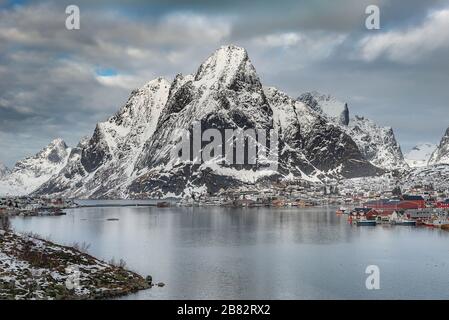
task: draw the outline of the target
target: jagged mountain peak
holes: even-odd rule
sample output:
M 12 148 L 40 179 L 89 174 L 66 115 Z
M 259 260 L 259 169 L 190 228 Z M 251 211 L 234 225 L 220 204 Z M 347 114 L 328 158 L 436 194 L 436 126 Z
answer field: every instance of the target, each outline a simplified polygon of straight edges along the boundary
M 347 103 L 342 102 L 337 99 L 329 94 L 323 94 L 316 91 L 310 91 L 312 92 L 307 92 L 299 96 L 297 100 L 302 102 L 314 110 L 329 118 L 329 119 L 342 125 L 348 125 L 349 121 L 349 109 Z
M 29 164 L 33 164 L 37 162 L 41 163 L 43 162 L 47 162 L 50 164 L 56 165 L 64 162 L 67 156 L 70 151 L 70 149 L 62 138 L 58 138 L 53 140 L 45 147 L 33 156 L 26 157 L 26 158 L 17 162 L 13 170 L 16 171 L 28 166 Z
M 208 87 L 213 87 L 219 85 L 225 87 L 230 87 L 238 85 L 243 86 L 247 84 L 252 86 L 255 85 L 261 86 L 260 81 L 255 69 L 250 60 L 247 51 L 243 48 L 232 45 L 223 46 L 218 49 L 203 63 L 201 65 L 195 75 L 194 79 L 197 85 Z
M 35 155 L 27 158 L 23 161 L 27 160 L 45 159 L 53 163 L 59 163 L 65 159 L 68 153 L 68 146 L 62 138 L 58 138 L 53 140 L 45 147 Z
M 429 165 L 440 164 L 449 164 L 449 127 L 448 127 L 439 144 L 437 149 L 435 150 L 431 156 L 429 161 Z
M 396 140 L 392 127 L 382 127 L 378 125 L 373 121 L 362 116 L 357 115 L 350 117 L 349 109 L 347 104 L 328 94 L 322 94 L 316 91 L 312 91 L 301 95 L 298 99 L 323 116 L 343 129 L 355 142 L 364 156 L 368 160 L 373 164 L 384 169 L 398 169 L 407 167 L 400 147 Z
M 203 131 L 212 128 L 263 128 L 267 129 L 272 127 L 272 116 L 273 112 L 268 103 L 258 76 L 248 57 L 246 50 L 235 46 L 224 46 L 217 50 L 202 64 L 194 76 L 177 75 L 171 87 L 167 102 L 161 114 L 155 133 L 147 142 L 137 164 L 137 171 L 142 172 L 151 168 L 171 163 L 170 158 L 171 150 L 176 141 L 180 138 L 180 130 L 190 130 L 194 122 L 200 121 Z
M 22 195 L 28 194 L 50 179 L 54 175 L 60 172 L 60 171 L 66 164 L 71 150 L 62 139 L 59 138 L 52 141 L 40 151 L 34 155 L 26 158 L 17 162 L 11 172 L 4 178 L 0 184 L 0 194 L 7 195 L 7 194 Z
M 404 157 L 400 146 L 396 139 L 393 128 L 389 126 L 384 127 L 380 126 L 371 120 L 361 116 L 356 116 L 351 118 L 348 127 L 348 132 L 357 144 L 364 155 L 369 160 L 375 165 L 389 170 L 394 169 L 403 169 L 408 168 L 408 166 L 404 159 Z

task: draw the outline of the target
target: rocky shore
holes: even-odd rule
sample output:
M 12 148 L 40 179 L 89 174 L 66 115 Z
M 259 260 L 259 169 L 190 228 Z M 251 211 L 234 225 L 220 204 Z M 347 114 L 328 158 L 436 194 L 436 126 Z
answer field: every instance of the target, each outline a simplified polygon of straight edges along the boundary
M 9 231 L 0 230 L 0 299 L 27 299 L 47 300 L 52 299 L 103 299 L 121 296 L 151 287 L 148 281 L 136 273 L 126 270 L 121 266 L 112 265 L 99 260 L 74 248 L 57 245 L 49 241 L 38 238 L 32 235 L 20 234 Z

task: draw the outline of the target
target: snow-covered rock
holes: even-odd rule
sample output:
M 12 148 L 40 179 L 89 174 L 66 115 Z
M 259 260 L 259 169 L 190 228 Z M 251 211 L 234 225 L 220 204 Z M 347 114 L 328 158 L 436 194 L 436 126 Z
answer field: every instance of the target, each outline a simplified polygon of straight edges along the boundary
M 71 150 L 62 139 L 55 139 L 47 146 L 35 155 L 17 162 L 9 175 L 0 180 L 0 195 L 24 195 L 28 194 L 36 189 L 64 168 Z
M 343 103 L 334 97 L 330 95 L 322 94 L 316 91 L 311 91 L 313 92 L 308 92 L 301 95 L 298 100 L 303 102 L 314 110 L 320 113 L 325 115 L 333 121 L 341 125 L 347 126 L 350 120 L 349 117 L 349 111 L 347 103 Z
M 429 165 L 440 164 L 449 164 L 449 128 L 448 128 L 445 133 L 440 142 L 440 143 L 437 148 L 432 154 L 429 160 Z
M 309 92 L 301 95 L 298 100 L 303 102 L 332 122 L 336 124 L 352 138 L 365 158 L 376 166 L 387 170 L 407 168 L 401 149 L 396 139 L 392 127 L 382 127 L 370 120 L 360 116 L 350 117 L 350 112 L 347 104 L 329 95 L 321 94 L 317 92 Z
M 161 77 L 151 81 L 138 90 L 134 90 L 125 105 L 113 116 L 106 121 L 97 125 L 91 138 L 85 138 L 72 150 L 67 164 L 60 174 L 44 184 L 37 190 L 36 194 L 54 194 L 73 197 L 96 198 L 102 197 L 117 198 L 123 198 L 127 196 L 124 192 L 133 179 L 135 165 L 145 143 L 154 133 L 161 112 L 166 103 L 170 86 L 169 82 Z
M 274 113 L 273 117 L 275 125 L 281 133 L 282 148 L 281 153 L 281 159 L 284 166 L 297 176 L 293 169 L 299 169 L 305 180 L 304 172 L 310 177 L 317 177 L 324 178 L 324 176 L 345 177 L 353 177 L 369 175 L 377 175 L 380 171 L 369 163 L 363 156 L 354 142 L 339 125 L 335 125 L 333 121 L 329 121 L 320 110 L 300 101 L 296 101 L 275 88 L 266 88 L 265 93 Z M 314 169 L 311 171 L 310 165 Z
M 401 148 L 396 139 L 392 127 L 382 127 L 370 120 L 363 117 L 356 116 L 350 120 L 347 132 L 352 138 L 355 141 L 365 158 L 375 165 L 388 170 L 395 169 L 404 169 L 408 168 L 403 155 Z
M 412 168 L 422 167 L 427 166 L 429 160 L 433 153 L 437 149 L 437 145 L 430 143 L 420 143 L 414 147 L 408 152 L 404 156 L 406 163 Z

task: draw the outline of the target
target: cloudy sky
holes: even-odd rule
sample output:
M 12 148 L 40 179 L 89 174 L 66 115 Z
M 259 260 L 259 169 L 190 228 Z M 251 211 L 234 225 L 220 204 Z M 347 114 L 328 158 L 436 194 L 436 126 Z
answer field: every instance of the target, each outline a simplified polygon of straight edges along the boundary
M 62 137 L 69 145 L 76 145 L 81 137 L 92 134 L 96 122 L 103 121 L 115 112 L 126 100 L 131 90 L 158 76 L 171 79 L 178 73 L 194 73 L 202 61 L 222 44 L 234 44 L 245 47 L 264 84 L 277 87 L 295 97 L 306 91 L 315 90 L 331 94 L 348 103 L 352 113 L 366 116 L 383 125 L 392 126 L 405 152 L 419 142 L 438 142 L 449 123 L 449 0 L 420 0 L 258 1 L 188 1 L 184 0 L 126 1 L 18 1 L 0 0 L 0 161 L 11 167 L 19 158 L 35 153 L 55 137 Z M 81 30 L 70 31 L 65 28 L 65 7 L 70 4 L 78 5 L 81 12 Z M 381 12 L 381 30 L 365 29 L 365 8 L 371 4 L 379 5 Z

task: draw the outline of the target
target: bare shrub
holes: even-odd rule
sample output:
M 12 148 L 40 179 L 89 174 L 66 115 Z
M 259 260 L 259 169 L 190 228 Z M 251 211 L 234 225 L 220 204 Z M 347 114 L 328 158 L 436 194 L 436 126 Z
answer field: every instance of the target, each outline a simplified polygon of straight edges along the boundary
M 91 245 L 89 243 L 83 242 L 81 244 L 77 242 L 74 242 L 72 245 L 73 248 L 78 251 L 84 253 L 88 253 L 88 251 Z
M 0 229 L 6 231 L 10 231 L 11 229 L 11 223 L 9 217 L 10 216 L 4 215 L 0 215 Z
M 118 268 L 124 269 L 126 266 L 126 261 L 125 261 L 122 259 L 120 259 L 117 263 L 113 257 L 108 263 L 108 264 Z

